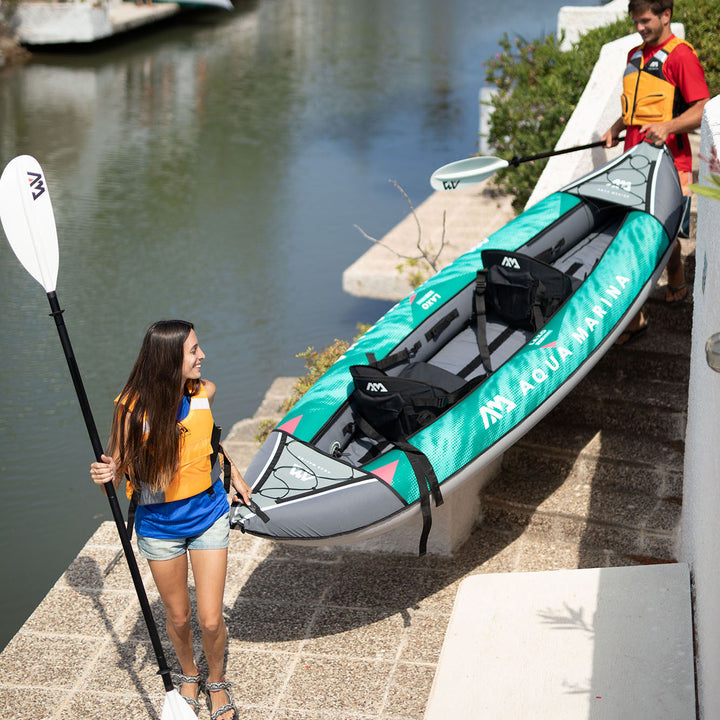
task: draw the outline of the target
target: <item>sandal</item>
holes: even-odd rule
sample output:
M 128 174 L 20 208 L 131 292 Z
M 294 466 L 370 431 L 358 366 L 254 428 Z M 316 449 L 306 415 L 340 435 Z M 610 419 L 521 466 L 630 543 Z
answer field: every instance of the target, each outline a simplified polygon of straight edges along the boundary
M 233 701 L 229 691 L 231 684 L 224 679 L 219 682 L 209 682 L 205 684 L 205 690 L 207 697 L 207 705 L 211 715 L 211 720 L 215 720 L 228 711 L 232 710 L 233 714 L 230 720 L 237 720 L 237 708 Z M 228 702 L 213 712 L 212 705 L 211 693 L 221 692 L 219 691 L 225 691 Z
M 647 321 L 638 328 L 633 330 L 625 330 L 618 338 L 615 343 L 618 348 L 626 345 L 637 339 L 648 329 L 649 324 Z
M 200 707 L 198 700 L 198 698 L 204 686 L 202 678 L 199 674 L 194 676 L 187 676 L 180 673 L 173 673 L 173 678 L 176 683 L 180 685 L 185 684 L 198 684 L 198 693 L 196 697 L 191 697 L 180 694 L 184 701 L 189 705 L 196 715 L 199 715 Z

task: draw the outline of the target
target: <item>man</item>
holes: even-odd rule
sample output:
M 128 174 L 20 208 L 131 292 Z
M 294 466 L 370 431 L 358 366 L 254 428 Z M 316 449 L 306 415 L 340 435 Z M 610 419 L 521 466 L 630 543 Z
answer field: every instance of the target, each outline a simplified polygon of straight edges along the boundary
M 622 115 L 601 138 L 608 148 L 618 145 L 618 134 L 625 128 L 625 150 L 646 139 L 656 144 L 666 143 L 673 156 L 685 197 L 683 223 L 679 236 L 688 237 L 690 191 L 688 185 L 692 180 L 692 153 L 687 133 L 698 128 L 701 123 L 703 108 L 710 96 L 702 66 L 691 45 L 673 35 L 670 27 L 673 10 L 673 0 L 630 0 L 628 10 L 636 29 L 643 39 L 642 44 L 630 51 L 623 80 Z M 686 299 L 688 293 L 679 239 L 675 243 L 671 257 L 667 265 L 668 281 L 665 299 L 668 304 L 677 305 Z M 646 329 L 648 324 L 641 310 L 615 344 L 621 345 L 635 338 Z

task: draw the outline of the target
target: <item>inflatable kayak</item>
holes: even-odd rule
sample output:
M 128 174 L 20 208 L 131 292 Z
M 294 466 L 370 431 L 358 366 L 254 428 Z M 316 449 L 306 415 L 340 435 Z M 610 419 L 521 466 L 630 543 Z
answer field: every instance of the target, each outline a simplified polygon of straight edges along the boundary
M 669 150 L 643 143 L 537 203 L 448 266 L 387 312 L 315 383 L 268 436 L 244 476 L 253 489 L 253 506 L 237 505 L 231 509 L 231 526 L 260 536 L 307 544 L 335 544 L 370 538 L 422 513 L 424 521 L 419 551 L 424 552 L 431 521 L 431 507 L 509 447 L 562 400 L 611 346 L 646 300 L 668 260 L 680 221 L 683 195 Z

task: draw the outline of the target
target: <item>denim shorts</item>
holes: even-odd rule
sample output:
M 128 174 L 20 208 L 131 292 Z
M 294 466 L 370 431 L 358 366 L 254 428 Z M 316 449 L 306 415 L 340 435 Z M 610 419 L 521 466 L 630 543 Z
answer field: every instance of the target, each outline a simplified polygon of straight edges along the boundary
M 189 550 L 205 550 L 226 549 L 229 544 L 229 512 L 220 518 L 211 526 L 199 535 L 187 538 L 159 539 L 137 536 L 137 542 L 139 554 L 146 559 L 155 561 L 169 560 L 184 554 Z

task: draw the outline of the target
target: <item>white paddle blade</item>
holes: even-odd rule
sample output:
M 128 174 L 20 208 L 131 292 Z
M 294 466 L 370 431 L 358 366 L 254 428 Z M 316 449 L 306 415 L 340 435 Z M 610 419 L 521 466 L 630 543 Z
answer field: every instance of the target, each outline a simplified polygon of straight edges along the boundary
M 161 716 L 161 720 L 197 720 L 197 717 L 189 705 L 182 697 L 176 689 L 172 691 L 167 692 Z
M 430 180 L 431 187 L 435 190 L 451 190 L 472 185 L 487 179 L 500 170 L 509 166 L 508 161 L 499 158 L 487 156 L 480 156 L 456 161 L 443 166 L 433 173 Z
M 0 219 L 7 238 L 17 258 L 24 267 L 44 288 L 48 293 L 56 289 L 59 261 L 59 253 L 56 226 L 48 188 L 42 169 L 36 159 L 28 155 L 21 155 L 10 161 L 0 177 Z

